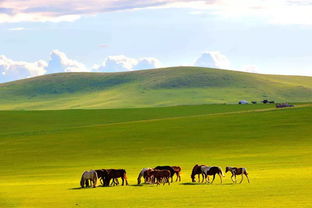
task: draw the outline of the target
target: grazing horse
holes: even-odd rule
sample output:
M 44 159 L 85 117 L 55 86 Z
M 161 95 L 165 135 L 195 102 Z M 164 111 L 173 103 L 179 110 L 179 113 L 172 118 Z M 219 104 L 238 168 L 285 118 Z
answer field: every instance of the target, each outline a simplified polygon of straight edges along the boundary
M 122 180 L 122 186 L 124 185 L 124 181 L 126 181 L 126 185 L 128 185 L 128 183 L 125 169 L 103 169 L 103 172 L 104 182 L 103 186 L 109 186 L 110 182 L 111 179 L 116 180 L 114 179 L 121 178 Z
M 206 177 L 207 182 L 209 183 L 209 175 L 213 175 L 213 178 L 211 182 L 212 184 L 215 178 L 215 175 L 218 174 L 220 178 L 222 184 L 222 177 L 224 177 L 224 175 L 221 168 L 219 167 L 213 166 L 209 167 L 205 166 L 202 166 L 201 169 L 204 174 Z
M 170 184 L 169 178 L 171 177 L 171 172 L 168 170 L 158 170 L 156 169 L 154 170 L 147 171 L 148 176 L 151 178 L 152 178 L 153 183 L 156 183 L 158 185 L 162 182 L 164 186 L 166 182 L 169 186 Z
M 205 166 L 206 167 L 208 166 L 203 165 L 199 165 L 197 164 L 193 167 L 191 176 L 192 182 L 196 182 L 195 176 L 198 175 L 198 180 L 200 183 L 200 175 L 204 176 L 203 177 L 202 183 L 206 177 L 201 168 L 201 167 Z
M 175 170 L 170 166 L 158 166 L 153 169 L 158 170 L 169 170 L 170 172 L 171 183 L 172 181 L 173 183 L 173 177 L 175 173 Z
M 178 180 L 181 181 L 181 178 L 180 173 L 182 169 L 180 168 L 182 167 L 176 166 L 171 166 L 174 170 L 176 175 L 177 175 L 176 183 Z
M 99 181 L 100 179 L 101 184 L 103 184 L 104 186 L 105 176 L 106 172 L 104 171 L 109 171 L 112 169 L 97 169 L 99 170 L 95 170 L 98 176 Z M 118 185 L 119 183 L 117 178 L 116 178 L 112 181 L 111 185 Z
M 84 171 L 81 178 L 80 184 L 83 189 L 85 184 L 87 188 L 89 185 L 88 180 L 92 181 L 91 182 L 90 186 L 92 183 L 94 188 L 96 187 L 96 185 L 98 177 L 96 171 L 92 170 L 88 171 Z
M 236 175 L 241 175 L 242 177 L 240 183 L 242 183 L 243 179 L 243 175 L 245 175 L 248 181 L 249 184 L 250 182 L 248 176 L 248 174 L 246 168 L 229 167 L 228 167 L 226 167 L 226 172 L 225 170 L 226 174 L 228 171 L 232 173 L 231 180 L 232 180 L 234 184 L 235 183 L 237 182 L 236 177 Z M 233 181 L 233 176 L 236 179 L 234 180 Z
M 146 176 L 148 175 L 146 174 L 148 170 L 154 170 L 151 168 L 143 168 L 140 172 L 137 179 L 138 183 L 138 185 L 141 184 L 141 180 L 142 176 L 144 179 L 144 183 L 146 183 L 150 182 L 150 178 Z

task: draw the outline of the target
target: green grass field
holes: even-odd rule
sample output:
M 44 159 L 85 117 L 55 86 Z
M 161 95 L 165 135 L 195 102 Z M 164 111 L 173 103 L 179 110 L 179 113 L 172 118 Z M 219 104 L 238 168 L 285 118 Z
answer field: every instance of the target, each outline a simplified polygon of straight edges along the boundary
M 0 111 L 0 207 L 170 207 L 312 207 L 312 104 L 306 104 L 287 109 L 275 109 L 273 105 L 216 105 L 182 106 L 158 108 L 95 110 L 29 111 Z M 247 168 L 251 183 L 231 184 L 230 174 L 226 174 L 222 186 L 217 177 L 214 184 L 205 184 L 191 183 L 190 175 L 192 167 L 196 164 L 218 165 L 223 169 L 227 166 L 239 166 Z M 79 189 L 79 181 L 83 171 L 98 168 L 126 168 L 130 186 L 103 187 Z M 157 165 L 178 165 L 182 167 L 182 182 L 163 186 L 149 185 L 135 186 L 138 173 L 143 167 L 153 167 Z
M 40 110 L 71 109 L 133 108 L 142 107 L 153 107 L 183 105 L 188 105 L 233 103 L 237 104 L 239 100 L 260 101 L 264 99 L 274 100 L 277 102 L 312 102 L 312 77 L 276 75 L 269 75 L 250 73 L 208 68 L 192 67 L 173 67 L 167 68 L 115 73 L 71 73 L 51 74 L 8 83 L 0 84 L 0 110 Z

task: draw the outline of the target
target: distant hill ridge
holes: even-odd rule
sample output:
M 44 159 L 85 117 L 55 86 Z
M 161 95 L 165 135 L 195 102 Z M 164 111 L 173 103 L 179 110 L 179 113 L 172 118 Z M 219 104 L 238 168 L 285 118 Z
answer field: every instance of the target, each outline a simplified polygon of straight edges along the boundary
M 240 100 L 259 100 L 266 99 L 275 100 L 278 102 L 312 102 L 312 77 L 276 75 L 267 75 L 198 67 L 172 67 L 166 68 L 116 73 L 99 73 L 91 72 L 64 73 L 52 74 L 6 83 L 0 85 L 0 109 L 4 110 L 13 109 L 60 109 L 83 108 L 118 108 L 141 107 L 216 103 L 236 103 Z

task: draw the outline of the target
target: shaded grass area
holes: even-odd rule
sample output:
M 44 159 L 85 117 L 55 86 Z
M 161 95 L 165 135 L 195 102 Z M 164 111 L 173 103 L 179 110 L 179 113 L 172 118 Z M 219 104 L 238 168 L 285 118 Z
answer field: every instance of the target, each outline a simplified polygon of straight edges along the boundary
M 15 112 L 0 112 L 1 129 L 0 142 L 0 178 L 0 207 L 113 207 L 117 206 L 130 207 L 160 207 L 192 207 L 196 206 L 221 207 L 306 207 L 310 206 L 312 193 L 310 188 L 312 184 L 311 176 L 312 166 L 311 158 L 312 142 L 312 109 L 309 105 L 299 108 L 277 110 L 259 109 L 264 106 L 246 106 L 209 105 L 205 106 L 190 106 L 148 109 L 57 111 Z M 240 166 L 248 168 L 251 184 L 231 184 L 230 174 L 226 174 L 223 185 L 216 177 L 214 184 L 203 184 L 191 183 L 190 176 L 191 170 L 194 164 L 204 164 L 222 166 Z M 104 187 L 80 189 L 79 182 L 81 174 L 84 170 L 98 168 L 126 168 L 131 186 Z M 160 186 L 147 185 L 135 186 L 137 174 L 144 167 L 153 167 L 157 165 L 180 165 L 182 169 L 182 183 Z M 148 121 L 136 122 L 141 119 Z

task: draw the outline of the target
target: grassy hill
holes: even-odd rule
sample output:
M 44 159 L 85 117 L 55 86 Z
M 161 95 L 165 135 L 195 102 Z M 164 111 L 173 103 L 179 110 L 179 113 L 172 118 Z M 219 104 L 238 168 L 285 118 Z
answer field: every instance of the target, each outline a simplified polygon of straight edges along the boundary
M 312 202 L 312 165 L 311 161 L 312 133 L 312 104 L 308 104 L 286 109 L 277 109 L 272 105 L 210 105 L 131 109 L 83 110 L 31 111 L 0 111 L 0 179 L 0 207 L 161 207 L 240 207 L 244 208 L 255 207 L 274 207 L 289 208 L 310 207 Z M 251 183 L 232 185 L 229 172 L 221 186 L 217 177 L 214 184 L 205 184 L 191 183 L 190 175 L 192 167 L 196 164 L 219 165 L 224 171 L 225 165 L 247 167 Z M 130 186 L 120 187 L 79 189 L 79 182 L 82 171 L 97 168 L 126 168 Z M 182 182 L 158 187 L 151 185 L 135 186 L 138 173 L 143 167 L 153 167 L 157 165 L 180 165 L 182 169 Z
M 291 102 L 303 102 L 312 101 L 312 77 L 291 76 L 264 75 L 217 69 L 193 67 L 174 67 L 168 68 L 117 73 L 70 73 L 52 74 L 8 83 L 0 84 L 0 109 L 68 109 L 91 108 L 118 108 L 141 107 L 182 105 L 188 105 L 214 103 L 236 103 L 240 99 L 251 100 L 271 99 L 280 102 L 288 101 Z

